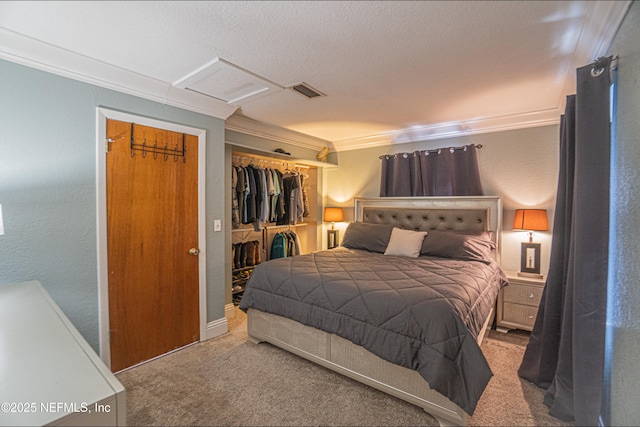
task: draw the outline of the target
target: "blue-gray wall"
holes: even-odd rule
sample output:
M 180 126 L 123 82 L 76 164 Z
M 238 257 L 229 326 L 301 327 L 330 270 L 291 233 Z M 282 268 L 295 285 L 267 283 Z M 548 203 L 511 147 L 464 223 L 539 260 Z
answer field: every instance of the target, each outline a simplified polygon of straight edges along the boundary
M 95 350 L 99 351 L 97 267 L 96 176 L 96 110 L 98 106 L 207 130 L 206 169 L 206 222 L 211 225 L 214 218 L 224 218 L 224 121 L 62 77 L 0 59 L 0 201 L 4 213 L 5 235 L 0 237 L 0 284 L 34 279 L 39 281 Z M 225 231 L 213 234 L 212 227 L 207 227 L 207 321 L 224 318 Z
M 613 211 L 611 224 L 610 245 L 607 345 L 607 368 L 610 373 L 605 407 L 610 411 L 606 425 L 640 425 L 640 406 L 637 399 L 640 394 L 640 242 L 638 236 L 640 220 L 640 3 L 636 1 L 631 6 L 609 50 L 609 55 L 619 55 L 618 68 L 617 109 L 616 113 L 617 135 L 612 156 L 611 204 Z

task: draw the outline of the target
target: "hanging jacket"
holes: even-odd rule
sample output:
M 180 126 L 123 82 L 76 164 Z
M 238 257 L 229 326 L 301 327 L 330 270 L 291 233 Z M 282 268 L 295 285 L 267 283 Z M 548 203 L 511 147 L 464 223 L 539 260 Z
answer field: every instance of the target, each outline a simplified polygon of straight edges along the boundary
M 236 166 L 232 166 L 232 224 L 232 228 L 239 228 L 240 224 L 240 219 L 238 197 L 237 188 L 238 182 L 238 178 Z
M 271 247 L 270 259 L 283 258 L 287 257 L 287 252 L 288 244 L 286 236 L 282 233 L 278 233 L 274 236 Z

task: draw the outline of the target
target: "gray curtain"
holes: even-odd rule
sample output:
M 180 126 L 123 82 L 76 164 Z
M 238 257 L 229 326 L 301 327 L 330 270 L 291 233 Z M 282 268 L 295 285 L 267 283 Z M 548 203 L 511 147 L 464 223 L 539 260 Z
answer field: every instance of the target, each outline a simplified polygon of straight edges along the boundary
M 604 360 L 607 283 L 609 210 L 610 145 L 610 58 L 601 58 L 598 63 L 577 69 L 577 94 L 569 96 L 560 127 L 560 164 L 549 272 L 535 324 L 519 370 L 519 376 L 547 389 L 544 401 L 550 408 L 549 414 L 566 421 L 573 420 L 580 426 L 598 425 L 604 381 Z M 594 69 L 603 70 L 600 74 L 592 75 Z
M 382 163 L 380 193 L 380 197 L 433 196 L 462 196 L 483 195 L 477 160 L 476 151 L 480 146 L 469 145 L 461 147 L 452 147 L 433 150 L 427 150 L 383 156 L 381 157 Z

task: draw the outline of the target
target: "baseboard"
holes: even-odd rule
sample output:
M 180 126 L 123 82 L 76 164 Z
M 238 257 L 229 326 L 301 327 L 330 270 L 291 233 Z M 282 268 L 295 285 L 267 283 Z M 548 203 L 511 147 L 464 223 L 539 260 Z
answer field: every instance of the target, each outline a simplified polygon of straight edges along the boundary
M 235 307 L 233 303 L 231 303 L 225 305 L 225 317 L 228 318 L 233 318 L 235 315 Z
M 218 319 L 208 323 L 206 327 L 206 335 L 203 340 L 206 340 L 222 335 L 228 332 L 228 318 L 234 317 L 235 313 L 235 307 L 232 303 L 230 304 L 226 304 L 224 309 L 225 315 L 222 319 Z
M 224 318 L 218 319 L 208 323 L 206 329 L 206 335 L 203 340 L 206 340 L 222 335 L 228 332 L 228 322 L 226 317 L 222 317 Z

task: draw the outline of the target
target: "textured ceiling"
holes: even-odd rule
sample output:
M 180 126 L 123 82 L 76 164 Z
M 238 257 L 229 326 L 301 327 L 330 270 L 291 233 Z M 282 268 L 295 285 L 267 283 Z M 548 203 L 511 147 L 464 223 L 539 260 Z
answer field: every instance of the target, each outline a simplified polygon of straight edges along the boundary
M 268 1 L 162 2 L 4 2 L 0 2 L 0 54 L 2 58 L 224 118 L 231 113 L 328 141 L 336 150 L 454 135 L 548 124 L 558 121 L 565 95 L 574 91 L 575 68 L 586 64 L 605 52 L 630 2 L 588 1 L 417 1 L 368 2 L 362 1 L 272 2 Z M 217 57 L 275 84 L 277 88 L 260 97 L 231 105 L 173 85 Z M 309 100 L 285 87 L 301 82 L 306 82 L 328 96 Z

